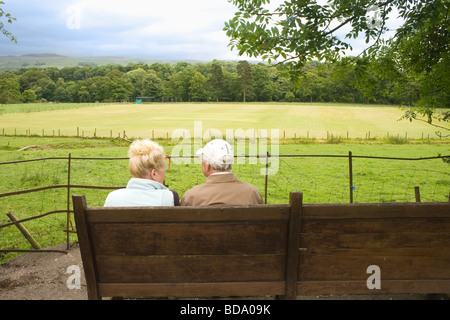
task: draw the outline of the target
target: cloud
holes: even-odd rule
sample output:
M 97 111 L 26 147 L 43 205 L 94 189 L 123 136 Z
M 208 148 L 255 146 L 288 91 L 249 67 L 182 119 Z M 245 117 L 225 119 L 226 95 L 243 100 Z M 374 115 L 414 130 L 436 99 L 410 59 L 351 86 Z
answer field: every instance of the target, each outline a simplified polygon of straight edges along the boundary
M 116 0 L 79 0 L 65 1 L 43 0 L 16 0 L 9 2 L 5 11 L 9 12 L 18 19 L 8 28 L 18 39 L 19 43 L 15 46 L 0 38 L 0 48 L 2 55 L 11 54 L 44 53 L 44 52 L 83 56 L 118 55 L 133 57 L 172 59 L 221 59 L 229 56 L 228 39 L 222 29 L 225 21 L 231 18 L 237 9 L 225 0 L 174 0 L 170 1 Z

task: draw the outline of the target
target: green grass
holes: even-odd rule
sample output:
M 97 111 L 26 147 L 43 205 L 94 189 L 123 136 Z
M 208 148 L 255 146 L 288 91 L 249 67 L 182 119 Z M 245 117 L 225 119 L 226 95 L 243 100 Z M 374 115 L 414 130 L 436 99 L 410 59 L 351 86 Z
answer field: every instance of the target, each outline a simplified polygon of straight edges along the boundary
M 288 193 L 294 189 L 304 191 L 308 202 L 347 202 L 349 185 L 348 174 L 348 151 L 352 152 L 354 157 L 361 156 L 371 156 L 417 158 L 450 154 L 449 144 L 284 144 L 279 146 L 281 155 L 291 154 L 302 155 L 337 155 L 343 158 L 302 157 L 290 158 L 279 158 L 279 172 L 269 176 L 268 202 L 285 202 L 288 198 Z M 416 161 L 369 159 L 353 158 L 353 170 L 355 190 L 355 200 L 359 202 L 399 201 L 414 201 L 413 187 L 423 185 L 432 189 L 423 191 L 423 200 L 446 201 L 448 194 L 450 167 L 440 159 Z M 126 157 L 128 143 L 123 141 L 104 139 L 48 138 L 0 137 L 0 162 L 51 157 L 68 157 L 69 153 L 74 157 Z M 4 165 L 0 166 L 0 172 L 4 182 L 0 186 L 0 193 L 67 183 L 67 160 L 51 160 Z M 72 159 L 71 183 L 82 185 L 97 185 L 120 186 L 125 185 L 129 178 L 126 160 L 86 160 Z M 198 165 L 178 163 L 174 160 L 167 175 L 167 183 L 181 194 L 190 188 L 204 180 Z M 52 206 L 37 198 L 35 203 L 27 200 L 16 202 L 14 197 L 0 199 L 1 211 L 16 210 L 26 210 L 33 203 L 33 211 L 41 212 L 58 208 L 62 199 L 56 200 L 54 195 L 58 190 L 49 190 L 41 193 L 50 195 Z M 259 173 L 265 166 L 265 159 L 253 160 L 255 164 L 246 159 L 244 164 L 236 164 L 233 171 L 243 179 L 256 185 L 264 193 L 265 177 Z M 99 195 L 90 200 L 101 206 L 107 191 L 88 191 Z M 170 154 L 174 145 L 166 145 L 164 140 L 160 142 Z M 26 146 L 36 147 L 25 151 L 16 151 Z M 29 198 L 29 195 L 16 197 Z
M 74 103 L 61 103 L 63 104 L 55 103 L 30 103 L 28 104 L 16 104 L 0 105 L 0 115 L 5 114 L 31 113 L 35 112 L 52 111 L 59 111 L 63 110 L 70 109 L 86 108 L 92 106 L 98 106 L 103 104 L 97 104 L 91 103 L 82 104 Z
M 122 135 L 125 130 L 127 137 L 138 137 L 171 138 L 175 129 L 186 129 L 193 137 L 195 120 L 202 123 L 202 132 L 211 129 L 217 129 L 225 135 L 227 129 L 257 130 L 262 129 L 278 129 L 281 137 L 292 138 L 297 137 L 321 139 L 329 137 L 359 139 L 373 138 L 404 137 L 418 139 L 435 137 L 435 129 L 428 124 L 419 122 L 398 121 L 404 112 L 397 107 L 335 104 L 274 103 L 153 103 L 140 105 L 132 104 L 91 104 L 85 105 L 69 104 L 0 106 L 4 110 L 0 117 L 0 134 L 40 135 L 44 132 L 45 136 L 61 135 L 74 136 L 78 134 L 91 137 L 106 137 Z M 41 112 L 30 113 L 33 109 Z

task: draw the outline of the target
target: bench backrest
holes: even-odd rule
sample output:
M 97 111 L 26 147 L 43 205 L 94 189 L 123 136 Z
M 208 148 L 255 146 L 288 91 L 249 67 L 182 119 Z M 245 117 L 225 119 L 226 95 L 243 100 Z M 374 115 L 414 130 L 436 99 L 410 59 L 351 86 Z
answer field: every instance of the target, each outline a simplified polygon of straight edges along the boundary
M 161 207 L 139 208 L 87 208 L 85 196 L 73 196 L 74 210 L 79 242 L 90 300 L 105 297 L 196 297 L 229 296 L 285 295 L 289 298 L 295 298 L 296 281 L 298 262 L 298 239 L 300 234 L 298 227 L 299 210 L 301 206 L 301 193 L 292 193 L 291 204 L 229 207 Z
M 302 192 L 291 192 L 290 204 L 245 206 L 118 208 L 88 208 L 84 196 L 73 196 L 74 209 L 79 242 L 90 299 L 115 296 L 128 297 L 195 297 L 283 295 L 288 299 L 294 299 L 298 295 L 329 294 L 446 293 L 450 292 L 450 203 L 302 204 Z

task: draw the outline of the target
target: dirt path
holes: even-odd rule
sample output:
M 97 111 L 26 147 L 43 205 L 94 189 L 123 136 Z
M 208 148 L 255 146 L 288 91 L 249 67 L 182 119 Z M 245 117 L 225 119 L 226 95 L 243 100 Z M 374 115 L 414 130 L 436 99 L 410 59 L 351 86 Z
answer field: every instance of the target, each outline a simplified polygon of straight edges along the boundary
M 87 299 L 87 294 L 79 247 L 75 245 L 65 253 L 32 253 L 23 255 L 0 265 L 0 300 L 83 300 Z M 81 289 L 69 289 L 66 282 L 73 273 L 67 273 L 67 269 L 73 265 L 81 267 Z M 67 245 L 63 244 L 49 248 L 55 250 L 65 250 Z

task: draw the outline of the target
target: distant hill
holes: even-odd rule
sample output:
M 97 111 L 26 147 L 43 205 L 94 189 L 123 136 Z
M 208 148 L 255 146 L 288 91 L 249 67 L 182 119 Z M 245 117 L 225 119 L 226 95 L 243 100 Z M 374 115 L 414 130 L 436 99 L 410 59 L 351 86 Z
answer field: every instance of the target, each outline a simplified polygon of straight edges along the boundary
M 194 63 L 201 62 L 194 60 L 175 60 L 153 59 L 132 58 L 126 57 L 78 57 L 63 56 L 61 55 L 48 53 L 50 54 L 29 54 L 18 56 L 0 56 L 0 71 L 12 71 L 20 68 L 33 67 L 55 67 L 59 68 L 89 65 L 95 66 L 99 66 L 111 64 L 115 64 L 126 65 L 130 63 L 143 63 L 149 65 L 155 63 L 167 63 L 174 64 L 181 61 L 185 62 Z

